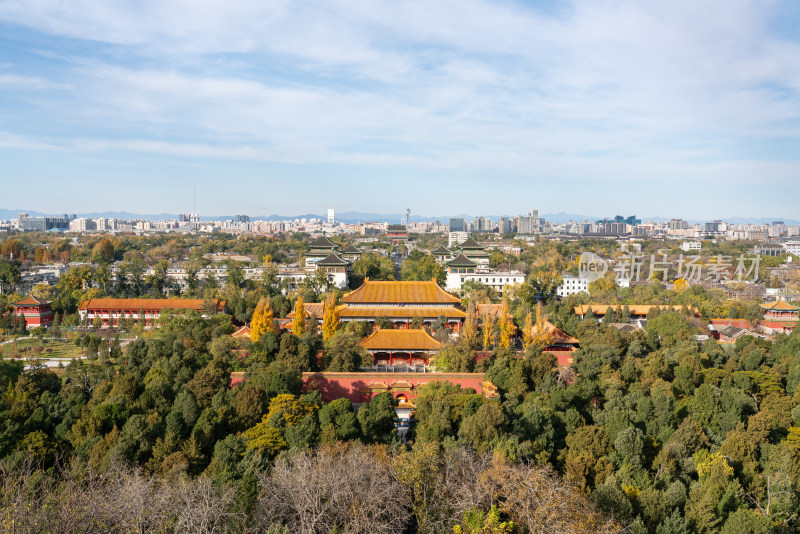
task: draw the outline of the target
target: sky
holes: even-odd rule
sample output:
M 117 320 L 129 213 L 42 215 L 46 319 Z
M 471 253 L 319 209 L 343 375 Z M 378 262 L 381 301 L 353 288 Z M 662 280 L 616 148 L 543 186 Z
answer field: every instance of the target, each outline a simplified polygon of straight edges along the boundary
M 800 2 L 793 0 L 676 0 L 660 2 L 597 0 L 523 2 L 460 0 L 389 1 L 147 0 L 0 0 L 0 208 L 37 210 L 51 213 L 123 210 L 141 213 L 191 212 L 194 189 L 199 214 L 275 214 L 323 213 L 328 206 L 341 211 L 397 213 L 408 208 L 418 215 L 548 213 L 627 214 L 704 219 L 736 216 L 800 218 Z

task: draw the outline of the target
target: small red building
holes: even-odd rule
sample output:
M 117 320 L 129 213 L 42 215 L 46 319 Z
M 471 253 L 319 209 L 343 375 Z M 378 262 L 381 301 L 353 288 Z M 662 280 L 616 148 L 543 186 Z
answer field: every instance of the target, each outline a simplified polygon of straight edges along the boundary
M 47 301 L 30 295 L 24 299 L 12 304 L 15 314 L 24 317 L 26 326 L 28 330 L 38 327 L 48 327 L 52 325 L 53 319 L 53 313 L 51 309 L 51 301 Z

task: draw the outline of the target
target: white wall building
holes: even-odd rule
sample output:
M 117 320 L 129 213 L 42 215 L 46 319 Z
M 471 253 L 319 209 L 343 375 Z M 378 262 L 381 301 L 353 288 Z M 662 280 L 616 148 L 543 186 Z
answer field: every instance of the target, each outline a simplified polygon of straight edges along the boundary
M 701 242 L 697 241 L 684 241 L 681 246 L 681 249 L 686 252 L 693 251 L 697 251 L 701 250 Z
M 787 252 L 796 256 L 800 256 L 800 241 L 793 240 L 784 243 L 784 247 Z
M 525 283 L 525 275 L 518 271 L 502 271 L 491 269 L 479 264 L 461 253 L 460 255 L 446 264 L 447 274 L 445 289 L 449 291 L 460 291 L 465 283 L 469 281 L 477 282 L 493 289 L 502 294 L 504 287 L 512 285 Z
M 464 231 L 455 231 L 453 232 L 449 232 L 448 243 L 448 249 L 461 244 L 465 242 L 469 238 L 469 233 Z
M 478 282 L 491 288 L 502 294 L 504 287 L 510 285 L 521 284 L 525 282 L 525 275 L 518 271 L 499 271 L 488 269 L 479 269 L 472 273 L 465 273 L 449 272 L 447 276 L 445 288 L 448 291 L 460 291 L 464 283 L 471 281 Z
M 583 292 L 588 292 L 589 280 L 585 278 L 575 276 L 571 274 L 563 274 L 562 283 L 557 289 L 556 294 L 560 297 L 565 297 L 569 295 L 577 294 Z

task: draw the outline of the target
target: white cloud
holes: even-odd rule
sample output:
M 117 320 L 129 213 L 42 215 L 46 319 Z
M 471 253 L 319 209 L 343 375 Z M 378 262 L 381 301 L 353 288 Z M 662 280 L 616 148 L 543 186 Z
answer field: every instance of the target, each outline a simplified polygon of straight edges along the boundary
M 62 96 L 52 122 L 71 139 L 44 142 L 82 151 L 121 150 L 174 157 L 358 165 L 559 177 L 576 185 L 595 177 L 623 185 L 634 183 L 645 173 L 692 187 L 698 179 L 716 183 L 745 172 L 769 172 L 777 182 L 798 191 L 789 169 L 798 170 L 791 150 L 758 157 L 739 151 L 781 137 L 798 145 L 800 125 L 800 44 L 770 31 L 771 18 L 783 4 L 777 1 L 735 0 L 678 0 L 667 3 L 588 0 L 557 4 L 548 11 L 520 3 L 455 0 L 401 2 L 234 2 L 146 1 L 131 3 L 0 0 L 0 19 L 64 37 L 104 43 L 110 47 L 72 46 L 66 57 L 70 95 Z M 0 77 L 3 90 L 46 79 L 13 71 Z M 56 106 L 41 97 L 41 107 L 52 111 Z

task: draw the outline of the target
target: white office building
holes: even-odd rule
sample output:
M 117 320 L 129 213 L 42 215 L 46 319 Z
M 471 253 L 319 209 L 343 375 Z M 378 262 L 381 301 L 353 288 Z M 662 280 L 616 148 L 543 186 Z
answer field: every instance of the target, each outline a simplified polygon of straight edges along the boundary
M 556 294 L 562 298 L 567 296 L 584 292 L 588 293 L 589 280 L 585 278 L 575 276 L 571 274 L 564 274 L 562 278 L 562 284 L 557 289 Z

